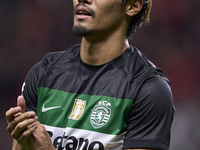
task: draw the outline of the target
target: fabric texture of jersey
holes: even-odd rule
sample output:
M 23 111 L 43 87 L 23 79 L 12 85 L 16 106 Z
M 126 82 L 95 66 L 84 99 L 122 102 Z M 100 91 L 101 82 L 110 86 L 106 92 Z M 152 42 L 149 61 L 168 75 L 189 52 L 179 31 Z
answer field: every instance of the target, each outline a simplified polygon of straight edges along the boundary
M 78 44 L 65 51 L 61 52 L 50 53 L 45 56 L 42 61 L 33 66 L 27 75 L 23 88 L 23 95 L 26 101 L 26 111 L 35 111 L 41 124 L 44 125 L 51 137 L 53 145 L 59 150 L 67 149 L 82 150 L 90 150 L 97 149 L 101 150 L 108 149 L 155 148 L 165 150 L 169 149 L 170 137 L 170 129 L 174 113 L 174 109 L 172 99 L 172 95 L 168 79 L 164 75 L 161 69 L 156 68 L 139 50 L 131 46 L 119 56 L 108 63 L 98 66 L 94 66 L 86 64 L 80 59 L 80 45 Z

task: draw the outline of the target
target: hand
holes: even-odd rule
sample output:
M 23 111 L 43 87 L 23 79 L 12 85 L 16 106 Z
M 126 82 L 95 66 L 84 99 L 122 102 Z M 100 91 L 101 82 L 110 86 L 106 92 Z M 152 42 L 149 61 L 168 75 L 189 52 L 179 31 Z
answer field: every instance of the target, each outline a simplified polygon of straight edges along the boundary
M 23 97 L 24 96 L 19 96 L 17 100 L 17 103 L 18 107 L 10 108 L 6 113 L 7 124 L 8 123 L 7 129 L 11 134 L 11 135 L 18 143 L 23 149 L 30 149 L 30 142 L 28 138 L 30 137 L 37 128 L 37 126 L 38 126 L 36 122 L 38 118 L 35 114 L 35 112 L 25 112 L 25 101 Z
M 36 116 L 35 112 L 25 112 L 25 101 L 23 97 L 24 96 L 19 96 L 17 100 L 17 103 L 18 107 L 11 108 L 6 112 L 6 116 L 8 124 L 7 129 L 11 134 L 11 136 L 15 139 L 13 142 L 13 149 L 16 150 L 20 149 L 27 150 L 55 150 L 55 149 L 51 141 L 51 139 L 44 126 L 42 125 L 37 121 L 38 117 Z
M 53 145 L 50 137 L 44 126 L 42 125 L 37 121 L 37 129 L 33 132 L 33 136 L 31 136 L 29 137 L 29 141 L 32 147 L 32 150 L 55 150 L 54 146 Z

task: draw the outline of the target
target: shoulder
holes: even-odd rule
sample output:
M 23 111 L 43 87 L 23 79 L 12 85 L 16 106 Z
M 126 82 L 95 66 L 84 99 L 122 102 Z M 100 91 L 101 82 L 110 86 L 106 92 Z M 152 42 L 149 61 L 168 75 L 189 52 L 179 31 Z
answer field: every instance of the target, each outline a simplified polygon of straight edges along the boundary
M 80 45 L 78 44 L 79 45 L 74 45 L 74 46 L 64 51 L 55 52 L 47 53 L 40 62 L 36 63 L 29 71 L 26 77 L 26 83 L 29 80 L 35 82 L 35 83 L 39 82 L 39 79 L 43 80 L 42 79 L 42 77 L 45 76 L 46 73 L 48 69 L 53 67 L 60 66 L 64 65 L 67 61 L 71 61 L 75 59 L 78 55 L 79 53 Z
M 118 67 L 124 75 L 128 79 L 130 84 L 129 91 L 129 92 L 133 94 L 129 94 L 132 95 L 131 98 L 135 98 L 139 92 L 141 92 L 142 89 L 143 91 L 150 90 L 158 91 L 159 86 L 161 91 L 161 89 L 164 89 L 169 90 L 170 88 L 170 83 L 166 76 L 165 75 L 162 69 L 155 66 L 144 54 L 140 52 L 137 48 L 130 46 L 128 50 L 125 52 L 123 61 L 121 61 L 121 67 Z
M 138 92 L 136 101 L 144 100 L 148 100 L 152 103 L 157 104 L 163 104 L 163 101 L 165 105 L 167 103 L 172 104 L 172 102 L 173 98 L 171 88 L 169 82 L 166 78 L 157 76 L 158 77 L 154 76 L 156 77 L 149 78 L 142 83 Z M 148 99 L 145 98 L 149 97 L 148 98 Z
M 123 58 L 122 56 L 123 59 L 120 59 L 120 62 L 115 63 L 115 66 L 126 76 L 128 80 L 133 81 L 138 83 L 140 82 L 149 76 L 158 74 L 162 76 L 164 76 L 162 69 L 158 68 L 148 59 L 147 58 L 144 54 L 140 52 L 137 48 L 131 46 L 122 54 Z
M 44 57 L 41 62 L 41 64 L 43 67 L 47 66 L 52 63 L 54 62 L 61 63 L 64 61 L 66 62 L 67 61 L 72 60 L 78 56 L 79 56 L 80 48 L 80 44 L 76 44 L 78 45 L 75 45 L 64 51 L 55 52 L 47 53 Z

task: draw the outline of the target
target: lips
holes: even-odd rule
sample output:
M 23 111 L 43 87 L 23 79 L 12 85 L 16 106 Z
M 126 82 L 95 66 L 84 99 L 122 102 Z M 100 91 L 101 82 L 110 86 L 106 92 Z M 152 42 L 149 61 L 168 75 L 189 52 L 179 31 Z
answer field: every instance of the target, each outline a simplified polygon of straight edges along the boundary
M 84 15 L 91 16 L 91 14 L 90 13 L 86 11 L 81 10 L 79 11 L 75 14 L 80 15 Z
M 82 21 L 91 17 L 95 18 L 93 17 L 95 17 L 95 12 L 87 5 L 83 3 L 79 3 L 79 4 L 75 6 L 75 11 L 74 12 L 76 19 L 79 19 L 77 20 Z
M 75 14 L 79 16 L 91 16 L 92 14 L 88 9 L 82 6 L 80 6 L 76 8 Z

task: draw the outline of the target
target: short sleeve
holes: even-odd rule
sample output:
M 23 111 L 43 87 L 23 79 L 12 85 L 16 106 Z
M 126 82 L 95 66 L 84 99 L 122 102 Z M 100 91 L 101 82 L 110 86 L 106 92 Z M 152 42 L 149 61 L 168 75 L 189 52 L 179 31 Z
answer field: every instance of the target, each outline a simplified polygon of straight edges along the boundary
M 143 148 L 152 148 L 164 150 L 169 150 L 171 124 L 173 119 L 174 113 L 173 99 L 171 89 L 167 81 L 163 78 L 151 78 L 144 83 L 139 91 L 137 96 L 133 103 L 128 122 L 127 133 L 126 131 L 124 142 L 124 149 Z
M 32 111 L 37 112 L 37 83 L 39 74 L 39 70 L 41 63 L 38 63 L 32 67 L 29 71 L 25 79 L 22 89 L 22 95 L 24 96 L 26 104 L 26 111 Z

